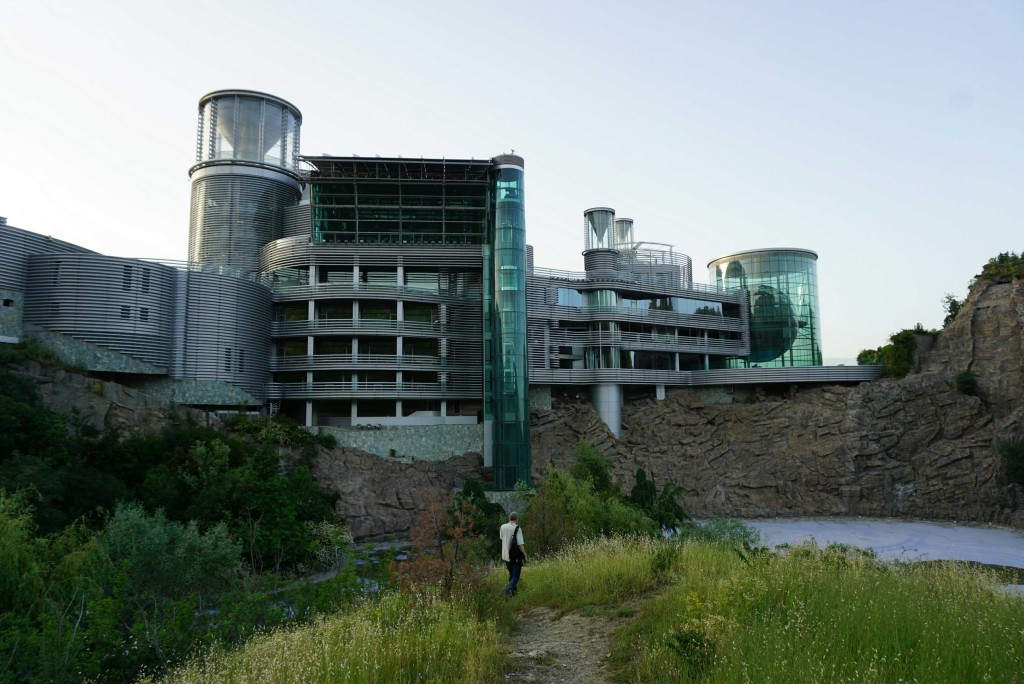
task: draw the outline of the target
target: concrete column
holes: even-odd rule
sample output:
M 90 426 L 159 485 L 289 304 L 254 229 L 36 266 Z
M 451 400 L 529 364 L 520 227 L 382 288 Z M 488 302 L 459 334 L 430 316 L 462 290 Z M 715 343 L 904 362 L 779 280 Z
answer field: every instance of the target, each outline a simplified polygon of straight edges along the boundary
M 313 424 L 313 404 L 312 400 L 307 400 L 305 410 L 305 426 L 310 428 Z
M 614 383 L 606 383 L 592 386 L 590 390 L 591 396 L 591 402 L 598 415 L 605 423 L 617 439 L 621 436 L 621 417 L 622 395 L 621 386 Z

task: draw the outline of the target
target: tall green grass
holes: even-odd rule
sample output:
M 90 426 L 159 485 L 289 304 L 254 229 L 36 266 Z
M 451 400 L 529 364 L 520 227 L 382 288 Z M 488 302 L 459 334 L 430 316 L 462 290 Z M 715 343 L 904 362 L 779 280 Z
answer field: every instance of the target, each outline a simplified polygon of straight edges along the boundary
M 224 683 L 253 684 L 397 682 L 473 683 L 499 680 L 502 661 L 497 634 L 492 623 L 478 621 L 472 609 L 460 602 L 445 602 L 422 596 L 413 597 L 391 594 L 376 602 L 364 604 L 352 612 L 320 620 L 309 626 L 275 632 L 255 638 L 238 650 L 210 653 L 175 671 L 164 681 L 175 684 Z
M 705 681 L 710 682 L 941 682 L 1010 681 L 1024 673 L 1024 602 L 992 591 L 992 576 L 954 564 L 922 566 L 879 564 L 855 550 L 800 547 L 782 556 L 766 555 L 747 563 L 738 555 L 714 572 L 701 572 L 693 567 L 663 594 L 644 603 L 636 620 L 617 634 L 612 653 L 627 680 L 651 682 Z
M 881 564 L 856 549 L 795 547 L 781 555 L 746 551 L 725 543 L 659 540 L 643 537 L 619 537 L 582 542 L 524 568 L 519 596 L 508 602 L 500 598 L 505 572 L 496 570 L 476 594 L 447 603 L 425 596 L 392 595 L 308 627 L 281 631 L 256 638 L 238 650 L 211 654 L 171 674 L 169 682 L 499 682 L 502 664 L 498 630 L 512 631 L 511 611 L 529 605 L 545 605 L 566 611 L 593 606 L 619 611 L 611 661 L 620 681 L 665 682 L 1010 682 L 1024 674 L 1024 601 L 992 591 L 995 576 L 974 568 L 947 563 L 913 565 Z
M 661 539 L 642 536 L 623 536 L 597 539 L 575 543 L 537 563 L 527 564 L 523 570 L 518 601 L 529 604 L 544 605 L 568 611 L 585 606 L 615 604 L 654 590 L 681 574 L 696 568 L 717 568 L 724 559 L 732 558 L 733 554 L 728 548 L 712 544 L 668 542 Z

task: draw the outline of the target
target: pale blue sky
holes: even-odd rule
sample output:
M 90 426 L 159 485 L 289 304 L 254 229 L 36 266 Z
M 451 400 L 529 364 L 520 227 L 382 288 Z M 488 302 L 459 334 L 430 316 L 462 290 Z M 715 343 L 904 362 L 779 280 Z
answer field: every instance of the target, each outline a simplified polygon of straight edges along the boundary
M 189 192 L 187 170 L 194 161 L 197 100 L 205 92 L 223 88 L 254 88 L 286 98 L 303 111 L 303 153 L 485 158 L 514 149 L 526 159 L 528 236 L 539 266 L 582 270 L 582 211 L 590 206 L 610 206 L 634 220 L 637 238 L 673 244 L 693 259 L 695 280 L 707 283 L 707 261 L 743 249 L 796 246 L 817 251 L 825 358 L 852 357 L 906 326 L 940 327 L 944 292 L 961 296 L 989 256 L 1024 249 L 1024 8 L 1021 2 L 594 2 L 566 3 L 182 1 L 164 5 L 116 0 L 0 2 L 0 212 L 11 224 L 115 255 L 182 259 L 186 256 Z

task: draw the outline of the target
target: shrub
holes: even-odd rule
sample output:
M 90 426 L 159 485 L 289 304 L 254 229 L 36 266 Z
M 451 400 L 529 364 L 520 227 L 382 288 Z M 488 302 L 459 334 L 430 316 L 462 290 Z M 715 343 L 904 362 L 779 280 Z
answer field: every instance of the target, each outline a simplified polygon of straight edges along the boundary
M 575 479 L 589 482 L 596 493 L 612 495 L 620 493 L 618 487 L 612 480 L 610 459 L 592 444 L 585 440 L 581 440 L 577 445 L 574 455 L 575 460 L 570 472 Z
M 981 273 L 975 276 L 975 280 L 999 280 L 1013 278 L 1018 278 L 1024 276 L 1024 256 L 1011 251 L 1012 252 L 1004 252 L 992 258 L 984 265 Z
M 953 322 L 958 314 L 962 309 L 965 301 L 958 299 L 950 293 L 946 293 L 943 298 L 942 301 L 946 314 L 943 321 L 943 328 Z
M 398 567 L 402 588 L 416 591 L 431 586 L 439 586 L 444 599 L 449 599 L 478 583 L 487 573 L 491 559 L 484 557 L 488 539 L 472 535 L 472 522 L 477 513 L 472 503 L 464 499 L 459 501 L 456 510 L 449 510 L 440 499 L 434 498 L 421 514 L 411 532 L 414 553 L 412 558 Z
M 550 468 L 543 483 L 523 514 L 523 528 L 529 536 L 528 545 L 536 555 L 558 550 L 570 542 L 599 536 L 628 533 L 655 536 L 659 533 L 659 526 L 639 509 L 618 497 L 598 494 L 589 481 L 580 481 L 567 472 Z
M 760 536 L 757 531 L 738 520 L 722 518 L 712 518 L 705 521 L 688 524 L 679 529 L 677 537 L 681 539 L 720 543 L 732 546 L 740 546 L 746 548 L 756 547 L 760 542 Z
M 647 478 L 646 472 L 639 468 L 635 474 L 635 483 L 630 493 L 628 501 L 665 529 L 673 529 L 683 524 L 689 518 L 677 499 L 685 493 L 685 489 L 674 482 L 666 482 L 659 493 L 654 481 Z
M 976 376 L 969 370 L 959 372 L 955 377 L 955 384 L 958 391 L 963 394 L 969 396 L 977 396 L 978 388 L 978 382 Z
M 1024 485 L 1024 438 L 1017 438 L 1001 443 L 998 447 L 1000 454 L 1005 458 L 1007 474 L 1011 481 L 1017 484 Z

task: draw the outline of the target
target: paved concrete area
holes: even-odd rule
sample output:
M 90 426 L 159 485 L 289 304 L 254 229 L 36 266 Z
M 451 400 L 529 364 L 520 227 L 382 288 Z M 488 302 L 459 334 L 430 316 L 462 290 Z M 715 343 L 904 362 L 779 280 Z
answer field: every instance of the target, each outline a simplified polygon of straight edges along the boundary
M 930 560 L 963 560 L 989 564 L 1024 568 L 1024 534 L 1009 528 L 883 519 L 798 519 L 744 520 L 745 523 L 760 533 L 762 543 L 769 546 L 798 543 L 811 539 L 821 546 L 831 543 L 839 543 L 873 549 L 880 560 L 898 560 L 908 562 Z

